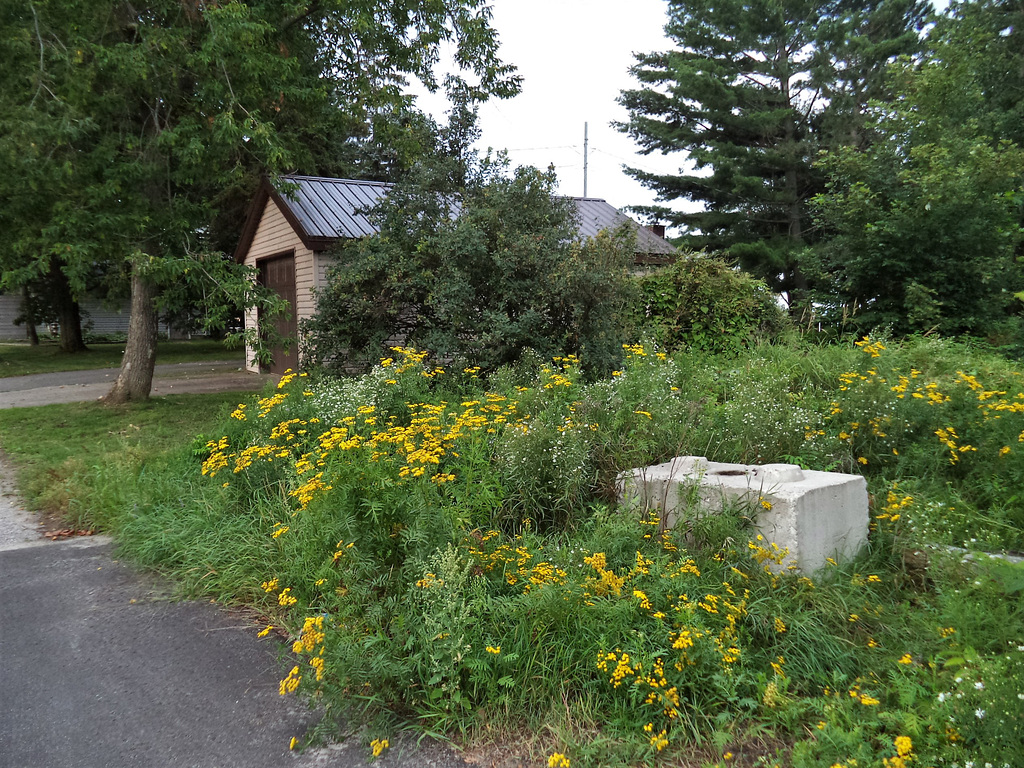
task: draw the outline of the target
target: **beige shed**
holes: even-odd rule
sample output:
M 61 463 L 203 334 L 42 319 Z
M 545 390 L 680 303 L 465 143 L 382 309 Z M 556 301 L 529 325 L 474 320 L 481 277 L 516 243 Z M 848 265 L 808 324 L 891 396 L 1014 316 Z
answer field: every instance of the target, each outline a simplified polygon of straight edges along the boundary
M 260 282 L 288 300 L 294 310 L 289 316 L 275 321 L 282 335 L 297 339 L 299 321 L 312 315 L 315 309 L 314 290 L 324 285 L 331 258 L 326 252 L 338 239 L 364 237 L 378 232 L 365 215 L 392 187 L 386 183 L 294 175 L 283 176 L 280 192 L 267 180 L 263 181 L 251 205 L 235 255 L 235 260 L 255 268 Z M 673 257 L 675 250 L 660 234 L 640 226 L 600 198 L 572 198 L 579 214 L 579 233 L 581 238 L 594 237 L 600 230 L 616 227 L 625 222 L 632 224 L 637 232 L 637 264 L 665 263 Z M 297 354 L 294 346 L 290 349 L 275 349 L 269 371 L 276 374 L 297 366 Z M 254 311 L 245 315 L 245 328 L 258 327 L 260 319 Z M 251 349 L 246 351 L 249 370 L 259 370 L 252 360 Z

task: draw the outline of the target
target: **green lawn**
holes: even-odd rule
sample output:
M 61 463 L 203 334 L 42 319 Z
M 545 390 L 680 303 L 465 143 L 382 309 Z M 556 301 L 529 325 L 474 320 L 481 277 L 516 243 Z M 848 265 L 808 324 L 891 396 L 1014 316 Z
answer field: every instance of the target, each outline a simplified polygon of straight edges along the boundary
M 214 394 L 176 395 L 152 399 L 144 403 L 111 408 L 92 402 L 0 410 L 0 446 L 16 464 L 20 489 L 31 507 L 59 513 L 69 512 L 68 503 L 76 497 L 87 498 L 91 495 L 81 484 L 90 483 L 88 476 L 102 468 L 128 460 L 141 466 L 158 459 L 168 451 L 178 451 L 199 433 L 216 429 L 233 407 L 249 397 L 249 393 L 218 393 Z
M 34 348 L 28 344 L 10 343 L 0 344 L 0 378 L 42 373 L 119 367 L 124 349 L 124 342 L 90 344 L 86 352 L 73 354 L 63 353 L 55 342 L 44 342 Z M 244 351 L 240 349 L 228 350 L 221 341 L 203 340 L 187 341 L 162 341 L 157 344 L 157 364 L 169 364 L 185 362 L 223 360 L 244 363 Z

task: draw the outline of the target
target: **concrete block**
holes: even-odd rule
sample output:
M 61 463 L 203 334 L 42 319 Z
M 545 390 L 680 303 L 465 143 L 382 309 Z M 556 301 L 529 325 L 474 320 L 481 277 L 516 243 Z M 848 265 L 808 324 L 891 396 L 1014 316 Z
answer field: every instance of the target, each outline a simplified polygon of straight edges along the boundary
M 704 457 L 676 457 L 667 463 L 626 471 L 619 476 L 619 499 L 622 504 L 637 504 L 644 509 L 660 512 L 663 526 L 672 527 L 693 495 L 705 511 L 716 511 L 728 504 L 748 505 L 753 510 L 756 528 L 767 541 L 789 551 L 780 568 L 795 565 L 801 572 L 812 573 L 825 565 L 827 558 L 852 558 L 867 541 L 869 522 L 868 499 L 865 480 L 862 476 L 802 469 L 794 464 L 747 465 L 710 462 Z

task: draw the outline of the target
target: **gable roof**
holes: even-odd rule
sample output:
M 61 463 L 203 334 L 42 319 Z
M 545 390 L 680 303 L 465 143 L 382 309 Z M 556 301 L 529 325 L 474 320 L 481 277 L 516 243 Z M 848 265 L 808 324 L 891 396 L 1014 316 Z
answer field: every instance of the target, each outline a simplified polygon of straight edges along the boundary
M 389 183 L 296 175 L 281 176 L 287 187 L 284 193 L 280 192 L 264 177 L 250 208 L 235 254 L 235 261 L 243 261 L 255 236 L 261 215 L 268 201 L 273 199 L 306 248 L 314 251 L 323 250 L 339 239 L 353 239 L 377 234 L 379 230 L 364 214 L 387 195 L 393 185 Z M 663 238 L 635 222 L 601 198 L 573 198 L 577 211 L 581 238 L 595 237 L 601 230 L 629 223 L 635 228 L 637 261 L 667 261 L 677 250 Z

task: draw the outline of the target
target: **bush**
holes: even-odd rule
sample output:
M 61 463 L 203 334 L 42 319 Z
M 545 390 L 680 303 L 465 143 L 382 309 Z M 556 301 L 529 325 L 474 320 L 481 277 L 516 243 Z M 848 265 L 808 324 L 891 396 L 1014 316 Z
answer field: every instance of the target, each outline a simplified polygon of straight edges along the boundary
M 723 259 L 701 253 L 686 254 L 671 265 L 639 278 L 640 301 L 636 313 L 636 324 L 640 333 L 650 334 L 660 346 L 670 351 L 686 349 L 708 352 L 736 353 L 756 342 L 777 338 L 788 326 L 787 318 L 777 304 L 774 296 L 764 283 L 730 267 Z
M 592 373 L 608 373 L 620 357 L 625 311 L 630 295 L 628 269 L 633 257 L 633 235 L 627 227 L 578 243 L 572 201 L 554 196 L 555 176 L 532 168 L 519 168 L 509 177 L 505 163 L 483 163 L 463 186 L 451 186 L 446 175 L 424 167 L 405 183 L 396 186 L 374 214 L 381 234 L 341 245 L 335 252 L 337 263 L 329 273 L 327 287 L 317 293 L 317 313 L 303 325 L 306 362 L 342 370 L 366 370 L 395 343 L 433 351 L 442 359 L 479 366 L 486 372 L 514 362 L 530 347 L 546 359 L 561 354 L 577 354 Z

